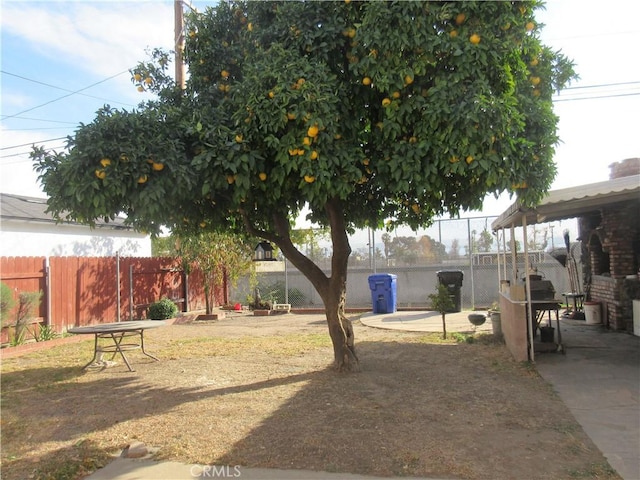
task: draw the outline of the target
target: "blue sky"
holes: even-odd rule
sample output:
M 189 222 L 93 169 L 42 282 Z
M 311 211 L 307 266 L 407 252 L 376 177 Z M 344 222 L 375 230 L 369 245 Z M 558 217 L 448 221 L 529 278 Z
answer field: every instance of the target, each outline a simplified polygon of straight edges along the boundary
M 28 157 L 32 142 L 58 149 L 65 143 L 61 138 L 72 134 L 79 124 L 92 122 L 95 112 L 106 103 L 119 108 L 132 108 L 147 96 L 136 91 L 128 72 L 138 61 L 146 59 L 145 49 L 156 47 L 173 49 L 173 1 L 1 1 L 1 51 L 0 192 L 44 197 Z M 555 110 L 560 118 L 559 132 L 562 142 L 557 148 L 556 161 L 559 173 L 551 188 L 561 188 L 607 180 L 610 164 L 631 157 L 639 157 L 640 67 L 638 48 L 640 44 L 640 3 L 635 0 L 611 0 L 605 3 L 591 0 L 550 0 L 546 9 L 538 14 L 538 20 L 546 25 L 542 31 L 542 37 L 546 44 L 574 59 L 580 80 L 556 99 Z M 504 195 L 498 200 L 487 198 L 483 214 L 498 215 L 512 202 Z M 211 2 L 191 2 L 195 8 L 202 9 Z

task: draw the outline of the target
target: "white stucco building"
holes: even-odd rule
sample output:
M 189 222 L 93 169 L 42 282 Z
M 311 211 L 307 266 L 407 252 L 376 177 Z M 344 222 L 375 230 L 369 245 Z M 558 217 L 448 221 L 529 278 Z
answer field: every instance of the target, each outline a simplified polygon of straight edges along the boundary
M 137 232 L 125 225 L 123 219 L 117 219 L 112 222 L 99 222 L 93 229 L 88 226 L 72 222 L 56 223 L 52 216 L 45 212 L 47 208 L 47 199 L 0 193 L 0 256 L 115 256 L 118 252 L 120 256 L 151 257 L 151 240 L 149 236 Z

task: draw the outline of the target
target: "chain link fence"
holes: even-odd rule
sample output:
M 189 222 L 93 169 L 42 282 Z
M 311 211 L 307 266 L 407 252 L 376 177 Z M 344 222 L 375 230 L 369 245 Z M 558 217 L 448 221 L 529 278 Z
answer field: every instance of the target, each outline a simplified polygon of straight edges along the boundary
M 513 232 L 518 261 L 514 268 L 511 255 L 500 255 L 511 248 L 510 231 L 496 236 L 491 230 L 491 224 L 496 217 L 475 217 L 463 219 L 438 220 L 429 228 L 415 232 L 401 229 L 390 232 L 359 231 L 350 237 L 352 252 L 349 263 L 347 290 L 347 308 L 364 308 L 373 306 L 368 277 L 374 274 L 389 273 L 397 276 L 397 308 L 430 308 L 429 295 L 437 289 L 439 271 L 457 271 L 462 273 L 461 304 L 463 309 L 486 309 L 498 301 L 499 279 L 510 278 L 514 275 L 518 278 L 524 278 L 524 260 L 521 228 Z M 249 279 L 242 279 L 230 294 L 233 301 L 252 304 L 257 293 L 265 301 L 291 304 L 292 308 L 323 308 L 322 301 L 308 280 L 286 260 L 282 271 L 258 273 L 257 284 L 250 284 Z M 563 231 L 570 230 L 575 237 L 576 225 L 572 220 L 528 227 L 527 242 L 530 267 L 543 279 L 550 281 L 559 297 L 561 293 L 570 290 L 568 273 L 564 265 L 556 259 L 555 252 L 564 248 Z M 329 275 L 330 271 L 331 244 L 318 232 L 314 241 L 299 248 Z

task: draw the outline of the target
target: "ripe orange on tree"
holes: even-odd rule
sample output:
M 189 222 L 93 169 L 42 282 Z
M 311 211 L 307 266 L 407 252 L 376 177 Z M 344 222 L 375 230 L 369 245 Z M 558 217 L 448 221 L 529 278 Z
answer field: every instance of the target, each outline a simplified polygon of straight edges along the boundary
M 479 35 L 475 33 L 469 37 L 469 41 L 473 44 L 476 45 L 480 43 L 481 39 L 480 35 Z
M 307 133 L 308 136 L 312 138 L 314 138 L 318 135 L 319 131 L 319 129 L 317 125 L 312 125 L 314 126 L 309 127 Z

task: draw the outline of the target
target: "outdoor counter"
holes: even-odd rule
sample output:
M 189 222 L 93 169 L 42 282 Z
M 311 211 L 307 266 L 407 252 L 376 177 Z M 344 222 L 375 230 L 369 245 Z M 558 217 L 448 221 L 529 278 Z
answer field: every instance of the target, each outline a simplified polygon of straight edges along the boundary
M 532 300 L 531 305 L 533 313 L 533 318 L 531 322 L 528 321 L 528 300 L 512 300 L 508 294 L 500 292 L 501 325 L 504 338 L 507 347 L 517 361 L 534 361 L 534 343 L 535 331 L 547 315 L 549 327 L 552 321 L 551 314 L 555 313 L 556 324 L 555 333 L 558 337 L 556 345 L 558 351 L 564 352 L 559 321 L 560 300 Z

